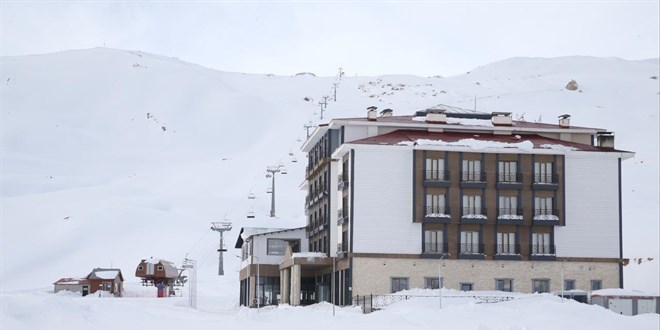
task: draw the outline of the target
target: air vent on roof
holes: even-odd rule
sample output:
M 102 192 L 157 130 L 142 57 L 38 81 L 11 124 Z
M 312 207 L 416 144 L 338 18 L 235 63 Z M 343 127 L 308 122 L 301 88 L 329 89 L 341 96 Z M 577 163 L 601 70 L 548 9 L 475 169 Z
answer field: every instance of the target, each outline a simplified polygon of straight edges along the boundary
M 391 117 L 393 114 L 393 110 L 388 108 L 389 109 L 385 109 L 380 112 L 380 116 L 383 117 Z
M 571 127 L 570 126 L 570 117 L 572 117 L 568 114 L 563 114 L 565 115 L 561 115 L 557 118 L 559 118 L 559 126 L 565 128 Z
M 512 124 L 512 120 L 511 113 L 509 112 L 492 112 L 491 115 L 491 121 L 493 125 L 498 126 L 511 126 Z
M 614 133 L 612 132 L 598 132 L 596 136 L 596 140 L 597 144 L 598 147 L 609 148 L 614 148 Z
M 367 113 L 367 119 L 370 121 L 375 121 L 377 118 L 377 107 L 373 106 L 371 106 L 367 108 L 368 112 Z
M 430 123 L 434 123 L 445 124 L 447 116 L 446 115 L 445 110 L 431 109 L 427 109 L 426 112 L 426 122 Z

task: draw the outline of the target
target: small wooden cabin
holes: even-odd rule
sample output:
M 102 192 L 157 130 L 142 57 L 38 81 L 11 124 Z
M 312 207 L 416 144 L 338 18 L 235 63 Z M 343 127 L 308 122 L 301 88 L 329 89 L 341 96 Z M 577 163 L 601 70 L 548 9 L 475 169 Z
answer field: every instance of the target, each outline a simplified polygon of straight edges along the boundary
M 54 284 L 54 294 L 61 291 L 80 292 L 84 297 L 90 293 L 90 285 L 88 280 L 83 278 L 62 278 L 52 284 Z
M 106 291 L 117 297 L 121 297 L 123 292 L 123 284 L 124 280 L 120 269 L 106 268 L 94 268 L 92 272 L 86 278 L 90 285 L 90 293 L 94 293 L 99 290 Z

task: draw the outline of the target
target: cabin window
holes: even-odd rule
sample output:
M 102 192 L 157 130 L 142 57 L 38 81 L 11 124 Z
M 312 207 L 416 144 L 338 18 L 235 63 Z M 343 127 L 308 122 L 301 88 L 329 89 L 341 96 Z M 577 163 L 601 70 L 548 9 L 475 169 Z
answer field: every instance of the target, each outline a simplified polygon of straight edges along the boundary
M 160 266 L 160 264 L 157 268 L 158 271 L 163 271 L 163 266 Z
M 138 270 L 140 271 L 143 270 L 143 266 L 139 265 L 141 266 L 138 266 Z

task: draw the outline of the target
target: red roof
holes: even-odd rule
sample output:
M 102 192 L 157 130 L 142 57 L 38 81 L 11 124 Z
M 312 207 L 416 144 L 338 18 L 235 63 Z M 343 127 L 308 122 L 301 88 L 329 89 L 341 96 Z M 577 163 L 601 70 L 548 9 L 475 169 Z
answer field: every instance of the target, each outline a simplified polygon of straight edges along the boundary
M 456 142 L 467 139 L 473 139 L 478 141 L 506 143 L 518 143 L 526 141 L 531 141 L 535 148 L 544 149 L 541 145 L 559 145 L 565 147 L 569 147 L 579 151 L 592 151 L 611 152 L 615 151 L 622 152 L 613 148 L 606 148 L 554 139 L 545 137 L 535 134 L 525 134 L 503 135 L 448 132 L 431 132 L 423 130 L 398 130 L 389 133 L 349 142 L 347 143 L 358 144 L 385 145 L 396 145 L 402 142 L 415 142 L 418 140 L 426 140 L 448 142 Z

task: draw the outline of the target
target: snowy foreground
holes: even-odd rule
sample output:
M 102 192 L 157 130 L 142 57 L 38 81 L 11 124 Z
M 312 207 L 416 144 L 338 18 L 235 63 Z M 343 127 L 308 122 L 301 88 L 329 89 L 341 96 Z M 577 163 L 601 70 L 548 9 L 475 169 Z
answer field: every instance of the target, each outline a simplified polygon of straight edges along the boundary
M 634 316 L 622 316 L 598 306 L 588 305 L 546 294 L 540 295 L 518 294 L 514 300 L 504 302 L 476 304 L 471 298 L 455 297 L 467 294 L 504 294 L 495 292 L 477 292 L 465 293 L 444 289 L 443 310 L 439 309 L 437 290 L 413 290 L 403 293 L 428 296 L 395 302 L 381 310 L 370 314 L 362 314 L 360 307 L 336 307 L 334 318 L 331 304 L 325 303 L 302 307 L 283 306 L 275 307 L 271 306 L 259 309 L 239 308 L 234 304 L 223 306 L 223 300 L 209 295 L 209 290 L 199 292 L 198 310 L 188 309 L 188 298 L 184 289 L 184 296 L 164 299 L 144 297 L 145 291 L 138 293 L 126 290 L 135 297 L 115 298 L 91 295 L 84 298 L 67 292 L 53 294 L 50 289 L 2 293 L 2 310 L 0 327 L 4 330 L 15 329 L 171 329 L 191 328 L 198 329 L 240 328 L 245 329 L 309 329 L 312 324 L 314 329 L 437 329 L 440 324 L 447 329 L 657 329 L 660 324 L 660 314 L 646 314 Z

